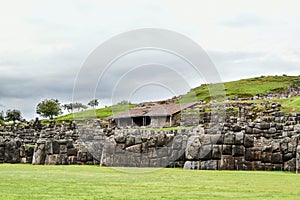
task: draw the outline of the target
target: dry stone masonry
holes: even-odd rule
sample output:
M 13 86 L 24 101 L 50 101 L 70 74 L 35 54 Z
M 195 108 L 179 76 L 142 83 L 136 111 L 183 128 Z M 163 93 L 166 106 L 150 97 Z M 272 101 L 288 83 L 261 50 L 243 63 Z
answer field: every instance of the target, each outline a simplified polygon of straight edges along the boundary
M 35 123 L 20 124 L 9 126 L 0 126 L 0 163 L 24 163 L 53 165 L 64 164 L 98 164 L 105 166 L 150 167 L 182 167 L 186 169 L 221 170 L 272 170 L 295 171 L 300 173 L 300 114 L 291 114 L 285 115 L 279 112 L 276 105 L 268 105 L 269 109 L 262 115 L 253 112 L 247 108 L 252 105 L 244 105 L 231 111 L 236 113 L 224 117 L 222 123 L 214 119 L 214 114 L 211 107 L 209 112 L 200 113 L 198 118 L 200 125 L 191 127 L 180 128 L 172 130 L 120 128 L 105 128 L 97 121 L 84 126 L 78 126 L 74 123 L 68 124 L 57 124 L 53 122 L 48 125 L 42 125 L 37 119 Z M 182 123 L 190 123 L 187 116 Z M 191 118 L 195 119 L 194 112 Z M 227 111 L 231 109 L 227 107 Z

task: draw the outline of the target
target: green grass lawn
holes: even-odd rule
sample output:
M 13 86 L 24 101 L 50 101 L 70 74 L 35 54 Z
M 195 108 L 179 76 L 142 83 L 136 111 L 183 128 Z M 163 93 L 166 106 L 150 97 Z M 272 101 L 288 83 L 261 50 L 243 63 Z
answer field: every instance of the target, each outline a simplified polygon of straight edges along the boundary
M 162 169 L 141 173 L 130 173 L 112 168 L 103 168 L 96 166 L 77 165 L 67 166 L 37 166 L 17 164 L 0 164 L 0 199 L 299 199 L 300 195 L 300 175 L 292 173 L 278 172 L 246 171 L 186 171 L 182 169 Z

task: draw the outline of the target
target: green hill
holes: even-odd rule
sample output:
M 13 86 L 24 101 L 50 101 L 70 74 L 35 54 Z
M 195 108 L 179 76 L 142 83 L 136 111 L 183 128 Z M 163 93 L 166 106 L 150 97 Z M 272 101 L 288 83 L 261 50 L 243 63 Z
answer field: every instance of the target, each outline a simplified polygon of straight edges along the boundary
M 265 94 L 270 92 L 274 93 L 278 93 L 286 90 L 290 86 L 300 85 L 300 76 L 288 76 L 284 75 L 282 76 L 264 76 L 253 78 L 238 80 L 239 81 L 225 82 L 223 85 L 218 83 L 216 84 L 207 84 L 209 85 L 204 84 L 191 90 L 187 94 L 183 95 L 179 102 L 191 102 L 197 100 L 201 100 L 210 101 L 211 96 L 221 94 L 226 94 L 226 97 L 230 97 L 230 98 L 234 97 L 243 98 L 252 97 L 258 94 Z M 213 90 L 209 92 L 208 88 Z

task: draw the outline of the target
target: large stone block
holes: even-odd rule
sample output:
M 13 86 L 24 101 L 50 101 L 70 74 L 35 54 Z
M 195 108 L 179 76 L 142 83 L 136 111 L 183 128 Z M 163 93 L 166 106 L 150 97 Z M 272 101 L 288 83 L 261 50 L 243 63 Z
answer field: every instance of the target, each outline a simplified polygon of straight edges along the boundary
M 155 145 L 160 146 L 166 145 L 167 141 L 167 139 L 166 134 L 162 132 L 163 133 L 159 133 L 157 136 L 157 144 Z
M 182 149 L 182 145 L 183 137 L 179 135 L 180 136 L 175 136 L 172 142 L 172 149 L 178 149 L 176 150 Z M 188 143 L 187 145 L 189 145 Z M 190 141 L 190 138 L 189 139 Z M 199 141 L 199 138 L 198 139 Z M 200 141 L 199 142 L 200 144 Z
M 186 170 L 199 170 L 200 168 L 200 161 L 187 161 L 184 163 L 184 167 L 182 167 Z
M 207 160 L 211 159 L 212 149 L 212 145 L 202 145 L 200 148 L 198 158 L 201 160 Z
M 234 170 L 235 168 L 235 161 L 233 156 L 229 155 L 223 155 L 222 154 L 221 159 L 219 162 L 219 169 L 222 170 Z
M 59 156 L 60 155 L 56 154 L 53 155 L 50 154 L 46 156 L 45 160 L 45 164 L 48 165 L 55 165 L 60 164 L 59 161 Z
M 246 148 L 251 147 L 255 146 L 254 145 L 254 140 L 253 136 L 245 135 L 244 140 L 244 145 Z
M 152 158 L 154 159 L 149 159 L 149 166 L 152 167 L 161 167 L 161 164 L 159 163 L 161 163 L 159 158 Z
M 174 162 L 180 157 L 179 152 L 179 150 L 172 150 L 170 147 L 169 149 L 169 153 L 168 151 L 169 156 L 169 160 Z
M 148 157 L 152 159 L 153 159 L 158 157 L 157 153 L 157 149 L 153 147 L 150 147 L 148 150 Z
M 217 160 L 221 159 L 222 151 L 222 145 L 213 145 L 212 148 L 212 159 L 216 159 Z
M 295 158 L 293 154 L 291 153 L 285 153 L 287 154 L 283 154 L 283 161 L 285 162 L 290 160 L 294 158 Z
M 59 154 L 60 146 L 58 142 L 59 141 L 53 141 L 52 144 L 52 153 L 55 154 Z
M 126 137 L 125 146 L 127 147 L 131 146 L 135 144 L 135 137 L 133 135 L 129 135 Z
M 284 142 L 280 143 L 280 149 L 282 153 L 288 153 L 288 142 Z
M 270 163 L 262 163 L 263 170 L 267 171 L 271 171 L 274 170 L 274 164 Z
M 233 145 L 235 142 L 235 135 L 230 133 L 226 133 L 228 134 L 225 134 L 224 139 L 224 144 L 231 145 Z
M 123 134 L 118 134 L 117 136 L 116 134 L 115 141 L 118 143 L 125 143 L 126 139 L 126 136 Z
M 158 157 L 168 157 L 169 153 L 168 155 L 168 148 L 166 147 L 159 147 L 161 148 L 157 148 L 157 153 Z
M 61 144 L 60 147 L 60 154 L 67 154 L 67 145 L 63 144 Z
M 245 160 L 250 161 L 260 161 L 261 159 L 261 153 L 262 153 L 260 149 L 254 148 L 247 148 L 246 151 L 245 156 Z
M 4 162 L 4 160 L 5 152 L 4 147 L 0 147 L 0 163 L 1 161 Z
M 213 134 L 215 135 L 211 135 L 211 144 L 223 144 L 224 140 L 224 135 L 222 134 Z
M 142 154 L 141 160 L 140 167 L 149 167 L 150 166 L 149 161 L 150 163 L 150 159 L 146 156 L 143 156 Z
M 207 134 L 205 134 L 201 136 L 200 140 L 202 145 L 210 145 L 211 143 L 211 135 Z
M 253 161 L 251 162 L 252 166 L 252 170 L 263 170 L 264 169 L 264 165 L 260 162 L 262 161 Z
M 81 163 L 85 163 L 87 160 L 87 152 L 85 151 L 79 150 L 77 153 L 77 161 Z M 102 156 L 104 155 L 101 156 L 105 158 L 110 156 L 111 155 L 113 154 L 105 154 L 105 156 Z
M 238 145 L 243 145 L 244 143 L 244 133 L 242 132 L 238 132 L 237 134 L 236 132 L 235 139 L 235 144 Z
M 262 154 L 261 159 L 262 163 L 271 163 L 272 161 L 272 152 L 262 152 Z
M 68 162 L 70 165 L 73 164 L 77 164 L 78 163 L 77 160 L 77 156 L 68 156 Z M 100 164 L 99 162 L 98 164 Z
M 273 170 L 278 171 L 282 171 L 283 169 L 283 164 L 272 164 L 274 165 Z
M 68 162 L 68 158 L 67 154 L 59 154 L 58 157 L 58 163 L 64 165 L 68 165 L 69 163 Z
M 272 156 L 272 163 L 277 164 L 282 164 L 283 162 L 282 155 L 279 151 L 278 153 L 273 153 Z
M 222 155 L 232 155 L 232 145 L 222 145 Z
M 5 142 L 4 153 L 4 162 L 9 163 L 19 163 L 21 159 L 20 155 L 20 151 L 21 143 L 19 140 L 10 140 L 12 141 Z
M 284 162 L 284 171 L 290 171 L 295 172 L 296 168 L 296 158 L 294 158 L 286 162 Z
M 244 156 L 240 157 L 234 157 L 235 167 L 236 170 L 246 170 L 246 168 Z
M 34 153 L 33 157 L 32 164 L 44 164 L 45 162 L 46 155 L 45 152 L 45 143 L 37 143 L 35 149 L 34 148 Z
M 205 161 L 202 161 L 201 164 L 201 170 L 217 170 L 218 168 L 218 161 L 216 160 L 209 160 Z
M 245 147 L 242 145 L 233 145 L 232 148 L 232 155 L 235 157 L 244 156 L 245 154 Z
M 67 151 L 67 155 L 70 156 L 77 156 L 77 149 L 75 148 L 68 148 Z
M 134 153 L 136 153 L 140 154 L 142 149 L 142 145 L 140 144 L 136 144 L 138 145 L 134 145 L 126 148 L 126 151 Z
M 193 136 L 192 136 L 188 139 L 187 146 L 187 147 L 185 151 L 185 155 L 188 160 L 195 160 L 199 159 L 199 152 L 201 145 L 199 137 Z
M 247 126 L 245 129 L 245 133 L 248 134 L 253 134 L 253 128 Z
M 53 154 L 53 150 L 52 143 L 53 145 L 52 141 L 46 141 L 45 146 L 45 151 L 46 155 L 50 155 Z

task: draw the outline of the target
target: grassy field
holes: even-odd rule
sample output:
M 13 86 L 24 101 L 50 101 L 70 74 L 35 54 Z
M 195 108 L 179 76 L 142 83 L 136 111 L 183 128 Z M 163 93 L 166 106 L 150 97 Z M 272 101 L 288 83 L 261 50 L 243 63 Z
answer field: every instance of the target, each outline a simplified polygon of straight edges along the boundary
M 130 173 L 112 168 L 101 168 L 97 166 L 81 166 L 77 165 L 69 166 L 38 166 L 15 164 L 0 164 L 0 199 L 299 199 L 300 193 L 300 175 L 289 173 L 280 172 L 240 171 L 186 171 L 182 169 L 161 169 L 150 172 L 138 173 Z

